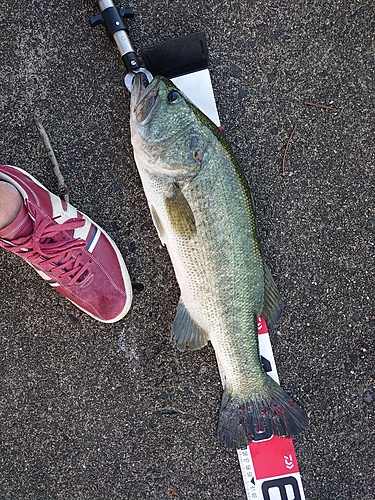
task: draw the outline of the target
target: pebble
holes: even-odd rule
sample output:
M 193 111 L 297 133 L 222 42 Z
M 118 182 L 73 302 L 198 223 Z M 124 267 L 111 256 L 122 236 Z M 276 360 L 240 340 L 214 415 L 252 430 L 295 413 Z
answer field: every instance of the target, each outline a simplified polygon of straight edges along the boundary
M 363 399 L 365 403 L 369 404 L 373 403 L 373 395 L 371 391 L 366 391 L 363 396 Z
M 248 95 L 248 91 L 244 89 L 240 89 L 238 96 L 240 100 L 244 99 Z
M 236 65 L 232 65 L 230 69 L 230 75 L 236 78 L 241 78 L 242 76 L 242 72 L 241 68 L 240 68 Z
M 134 291 L 137 292 L 141 292 L 143 291 L 145 287 L 144 284 L 136 282 L 132 285 Z
M 70 322 L 73 326 L 75 326 L 79 323 L 79 319 L 73 315 L 71 314 L 69 314 L 69 318 Z
M 267 77 L 268 82 L 271 83 L 275 81 L 277 74 L 277 69 L 275 68 L 272 73 L 268 74 Z

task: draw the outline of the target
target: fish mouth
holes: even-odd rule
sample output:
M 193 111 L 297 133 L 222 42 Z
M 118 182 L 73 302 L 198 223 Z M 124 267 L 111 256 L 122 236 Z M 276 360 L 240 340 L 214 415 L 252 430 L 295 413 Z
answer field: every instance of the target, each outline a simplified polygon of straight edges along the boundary
M 136 74 L 133 80 L 133 86 L 131 94 L 131 111 L 133 116 L 139 124 L 146 124 L 152 119 L 159 100 L 159 79 L 154 79 L 150 84 L 146 84 L 147 79 L 142 72 Z

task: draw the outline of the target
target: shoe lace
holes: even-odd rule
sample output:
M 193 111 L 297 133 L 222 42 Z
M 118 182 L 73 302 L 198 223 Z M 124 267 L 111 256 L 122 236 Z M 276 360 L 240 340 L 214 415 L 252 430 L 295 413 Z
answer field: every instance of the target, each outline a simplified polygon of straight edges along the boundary
M 34 230 L 31 235 L 25 237 L 21 237 L 11 241 L 2 240 L 6 245 L 7 249 L 14 253 L 26 258 L 32 264 L 34 263 L 53 278 L 71 277 L 68 286 L 74 285 L 78 281 L 83 281 L 89 275 L 89 268 L 92 262 L 91 259 L 83 263 L 83 253 L 76 251 L 86 246 L 86 242 L 80 238 L 72 238 L 66 233 L 77 228 L 84 226 L 85 222 L 83 218 L 71 218 L 61 224 L 56 223 L 55 218 L 47 218 L 36 209 L 34 225 Z

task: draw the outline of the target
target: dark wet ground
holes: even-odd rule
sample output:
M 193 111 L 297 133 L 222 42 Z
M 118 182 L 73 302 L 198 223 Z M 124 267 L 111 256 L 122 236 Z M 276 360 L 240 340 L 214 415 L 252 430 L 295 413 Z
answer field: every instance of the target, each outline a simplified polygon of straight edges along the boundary
M 102 28 L 91 29 L 87 19 L 98 11 L 94 1 L 34 1 L 0 1 L 1 84 L 0 161 L 22 167 L 55 191 L 55 179 L 32 118 L 36 112 L 46 127 L 70 190 L 71 202 L 108 230 L 123 252 L 134 287 L 134 305 L 126 318 L 113 325 L 103 325 L 85 315 L 47 286 L 27 264 L 1 250 L 0 255 L 0 500 L 140 499 L 229 500 L 246 498 L 236 453 L 223 448 L 215 437 L 222 388 L 212 348 L 184 355 L 173 348 L 168 337 L 179 295 L 170 261 L 155 232 L 132 156 L 129 133 L 129 93 L 123 86 L 124 67 Z M 195 31 L 205 31 L 208 41 L 213 85 L 224 130 L 249 180 L 256 204 L 263 250 L 287 305 L 281 323 L 271 335 L 282 385 L 309 411 L 310 428 L 294 441 L 307 500 L 375 499 L 374 356 L 374 170 L 375 4 L 371 1 L 312 1 L 187 2 L 177 1 L 134 2 L 137 16 L 130 24 L 133 43 L 136 48 Z M 294 124 L 298 124 L 286 158 L 285 177 L 279 176 L 284 148 Z M 329 105 L 341 110 L 341 114 L 305 105 L 304 101 Z

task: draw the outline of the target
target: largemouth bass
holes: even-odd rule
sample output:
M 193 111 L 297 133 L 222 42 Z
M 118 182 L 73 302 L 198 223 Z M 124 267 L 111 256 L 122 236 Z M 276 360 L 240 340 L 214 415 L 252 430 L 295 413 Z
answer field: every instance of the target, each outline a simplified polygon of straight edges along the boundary
M 270 272 L 262 257 L 251 195 L 244 175 L 221 131 L 170 81 L 158 75 L 146 88 L 138 74 L 134 80 L 131 98 L 131 133 L 135 159 L 156 229 L 162 242 L 167 247 L 181 292 L 181 296 L 171 330 L 172 339 L 179 350 L 198 349 L 211 342 L 225 377 L 225 383 L 218 425 L 218 437 L 230 448 L 246 448 L 248 441 L 270 430 L 280 436 L 293 436 L 306 428 L 308 419 L 306 414 L 264 370 L 260 362 L 258 347 L 257 317 L 262 316 L 271 324 L 276 322 L 281 314 L 280 297 Z

